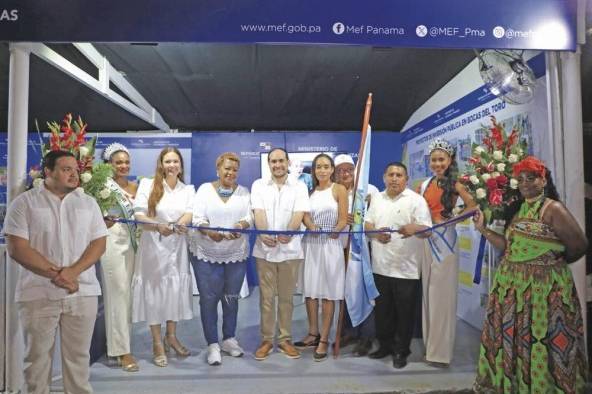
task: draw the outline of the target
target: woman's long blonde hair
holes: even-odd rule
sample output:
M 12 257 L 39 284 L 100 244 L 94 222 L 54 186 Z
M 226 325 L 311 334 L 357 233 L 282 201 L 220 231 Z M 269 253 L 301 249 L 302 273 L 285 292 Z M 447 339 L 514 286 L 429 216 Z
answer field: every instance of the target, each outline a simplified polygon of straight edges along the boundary
M 164 147 L 161 151 L 158 157 L 153 185 L 148 200 L 148 217 L 156 217 L 156 207 L 164 194 L 163 182 L 165 178 L 163 163 L 163 159 L 166 154 L 173 152 L 180 158 L 181 169 L 177 177 L 181 182 L 184 182 L 184 167 L 183 158 L 179 150 L 174 147 Z

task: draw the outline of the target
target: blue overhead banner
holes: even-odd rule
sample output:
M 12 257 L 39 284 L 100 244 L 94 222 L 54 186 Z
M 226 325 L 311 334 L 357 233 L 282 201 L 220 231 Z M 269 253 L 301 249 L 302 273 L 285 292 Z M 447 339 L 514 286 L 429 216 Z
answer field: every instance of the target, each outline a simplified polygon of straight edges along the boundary
M 403 131 L 401 140 L 405 143 L 415 138 L 430 131 L 430 135 L 423 137 L 428 140 L 439 137 L 440 135 L 479 120 L 483 123 L 487 123 L 488 117 L 505 108 L 507 104 L 495 95 L 484 85 L 477 88 L 465 96 L 453 102 L 425 119 Z M 527 61 L 537 79 L 545 74 L 546 66 L 544 53 L 541 53 Z M 473 113 L 468 112 L 473 109 L 495 100 L 495 102 L 489 107 L 483 107 L 481 111 Z M 463 118 L 459 118 L 459 114 L 469 113 L 469 114 Z M 458 118 L 454 123 L 448 123 L 450 120 Z M 436 129 L 442 125 L 447 126 Z
M 79 41 L 102 42 L 154 42 L 311 43 L 350 44 L 401 47 L 490 48 L 511 48 L 553 50 L 574 50 L 576 45 L 576 16 L 577 0 L 481 0 L 477 1 L 457 0 L 321 0 L 110 0 L 100 1 L 78 0 L 3 0 L 0 6 L 0 40 L 9 41 L 70 42 Z

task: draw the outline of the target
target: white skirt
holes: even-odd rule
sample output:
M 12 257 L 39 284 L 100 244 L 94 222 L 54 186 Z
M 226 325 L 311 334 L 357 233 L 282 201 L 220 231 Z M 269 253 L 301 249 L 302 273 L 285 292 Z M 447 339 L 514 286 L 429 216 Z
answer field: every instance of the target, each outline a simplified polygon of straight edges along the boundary
M 304 272 L 303 285 L 303 293 L 305 297 L 317 299 L 340 300 L 344 299 L 345 283 L 345 271 L 344 252 L 340 240 L 327 239 L 325 243 L 305 243 L 305 250 Z

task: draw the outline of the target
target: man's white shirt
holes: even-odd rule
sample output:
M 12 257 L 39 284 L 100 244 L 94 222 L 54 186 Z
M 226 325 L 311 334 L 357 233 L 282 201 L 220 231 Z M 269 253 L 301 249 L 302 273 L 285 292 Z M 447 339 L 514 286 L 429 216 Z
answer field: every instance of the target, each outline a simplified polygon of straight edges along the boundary
M 107 236 L 107 229 L 97 203 L 79 187 L 61 199 L 42 185 L 18 195 L 9 206 L 4 225 L 4 233 L 20 237 L 29 241 L 30 246 L 58 267 L 67 267 L 76 262 L 93 240 Z M 79 275 L 79 291 L 69 296 L 67 291 L 51 283 L 50 279 L 36 274 L 20 266 L 15 297 L 16 301 L 30 301 L 40 299 L 56 300 L 76 296 L 94 296 L 102 294 L 95 272 L 95 266 L 91 267 Z
M 268 226 L 267 230 L 287 230 L 288 225 L 292 216 L 296 212 L 306 212 L 310 211 L 310 207 L 307 187 L 305 184 L 288 176 L 284 185 L 280 188 L 275 184 L 271 178 L 267 179 L 259 179 L 254 182 L 251 189 L 251 206 L 253 210 L 260 209 L 265 211 Z M 270 247 L 262 243 L 259 237 L 258 237 L 253 250 L 253 256 L 264 259 L 270 262 L 281 262 L 289 260 L 300 259 L 304 258 L 301 242 L 302 235 L 292 237 L 290 242 L 284 244 L 278 243 L 275 247 Z
M 390 277 L 409 279 L 420 279 L 421 264 L 424 257 L 424 240 L 414 236 L 403 239 L 399 233 L 391 233 L 391 241 L 385 245 L 372 237 L 372 261 L 373 271 L 377 274 Z M 429 209 L 424 197 L 407 188 L 394 198 L 389 197 L 385 191 L 373 195 L 371 204 L 364 221 L 372 223 L 376 229 L 384 227 L 395 228 L 412 223 L 431 227 L 432 223 Z

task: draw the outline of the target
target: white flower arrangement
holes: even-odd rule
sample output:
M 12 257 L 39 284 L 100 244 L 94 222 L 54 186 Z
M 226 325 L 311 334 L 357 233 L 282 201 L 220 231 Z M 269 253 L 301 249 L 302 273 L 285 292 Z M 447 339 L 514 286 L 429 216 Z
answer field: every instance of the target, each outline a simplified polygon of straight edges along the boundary
M 89 172 L 85 172 L 81 174 L 80 177 L 81 182 L 85 184 L 89 182 L 92 178 L 92 174 Z
M 485 215 L 487 224 L 496 219 L 503 219 L 505 207 L 519 197 L 517 181 L 511 177 L 513 165 L 522 159 L 526 148 L 526 142 L 519 139 L 520 133 L 518 127 L 514 126 L 510 134 L 505 132 L 503 125 L 491 116 L 491 126 L 482 126 L 483 136 L 481 144 L 473 143 L 472 148 L 473 155 L 468 159 L 467 171 L 458 178 L 466 187 L 469 192 L 474 196 Z
M 111 190 L 107 188 L 103 188 L 98 194 L 101 199 L 108 199 L 111 195 Z
M 516 190 L 518 187 L 518 182 L 515 178 L 511 178 L 510 181 L 510 188 Z

